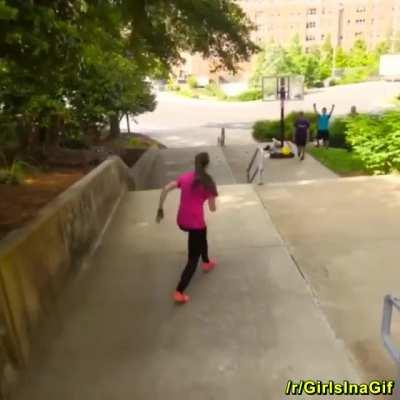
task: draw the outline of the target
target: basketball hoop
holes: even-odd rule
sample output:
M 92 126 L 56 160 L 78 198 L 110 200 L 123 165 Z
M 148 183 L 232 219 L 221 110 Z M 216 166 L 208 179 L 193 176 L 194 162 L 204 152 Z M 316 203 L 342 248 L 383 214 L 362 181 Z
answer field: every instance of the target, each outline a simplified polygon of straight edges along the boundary
M 287 76 L 277 76 L 263 77 L 262 82 L 263 101 L 275 101 L 279 100 L 281 103 L 281 127 L 280 131 L 281 137 L 281 147 L 283 148 L 284 144 L 285 124 L 285 101 L 298 101 L 304 99 L 304 76 L 298 75 L 291 75 Z
M 281 88 L 283 87 L 285 91 L 285 100 L 292 101 L 300 101 L 304 99 L 304 76 L 300 75 L 289 75 L 285 76 L 284 75 L 280 76 L 268 76 L 262 78 L 262 85 L 263 101 L 274 101 L 281 100 Z

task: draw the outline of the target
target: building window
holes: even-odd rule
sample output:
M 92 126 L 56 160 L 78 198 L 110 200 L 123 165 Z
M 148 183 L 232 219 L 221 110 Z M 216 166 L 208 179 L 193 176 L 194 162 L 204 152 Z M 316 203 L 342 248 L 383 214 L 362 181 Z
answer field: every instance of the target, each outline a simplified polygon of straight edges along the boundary
M 315 8 L 309 8 L 307 12 L 308 15 L 316 15 L 317 13 L 317 9 Z
M 325 35 L 323 33 L 321 36 L 321 40 L 324 40 L 325 39 Z
M 365 6 L 363 7 L 357 7 L 356 12 L 358 13 L 362 13 L 366 12 L 366 8 Z
M 315 36 L 313 35 L 306 35 L 306 41 L 315 41 Z
M 357 37 L 361 36 L 364 34 L 361 32 L 356 32 L 355 35 Z
M 365 23 L 365 19 L 357 19 L 356 22 L 358 24 L 364 24 Z
M 308 29 L 317 27 L 316 26 L 316 22 L 307 22 L 306 27 Z

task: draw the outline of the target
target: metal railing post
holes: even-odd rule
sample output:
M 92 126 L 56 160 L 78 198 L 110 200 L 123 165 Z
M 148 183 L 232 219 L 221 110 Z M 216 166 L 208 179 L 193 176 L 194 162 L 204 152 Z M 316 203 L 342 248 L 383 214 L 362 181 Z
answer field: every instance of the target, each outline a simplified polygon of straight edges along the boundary
M 259 180 L 258 184 L 261 185 L 263 184 L 264 163 L 264 151 L 261 145 L 258 149 L 258 155 L 259 159 L 258 170 Z
M 384 345 L 388 352 L 395 362 L 397 367 L 397 374 L 398 374 L 395 385 L 394 398 L 396 399 L 400 399 L 400 351 L 395 345 L 391 337 L 391 330 L 393 307 L 400 311 L 400 299 L 395 297 L 391 295 L 386 295 L 384 299 L 383 314 L 381 330 L 382 337 Z

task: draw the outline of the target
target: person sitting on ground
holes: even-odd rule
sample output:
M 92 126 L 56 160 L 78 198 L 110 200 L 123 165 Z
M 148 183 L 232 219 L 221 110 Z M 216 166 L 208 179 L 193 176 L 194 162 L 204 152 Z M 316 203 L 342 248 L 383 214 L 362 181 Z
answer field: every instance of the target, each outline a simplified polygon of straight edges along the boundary
M 319 147 L 320 140 L 322 140 L 324 145 L 329 148 L 329 126 L 331 117 L 335 108 L 335 104 L 334 106 L 333 104 L 330 112 L 328 115 L 327 109 L 325 106 L 322 110 L 322 114 L 321 115 L 318 111 L 315 102 L 313 106 L 315 112 L 318 116 L 318 124 L 317 145 L 315 146 Z
M 358 114 L 358 112 L 356 106 L 353 105 L 351 108 L 350 114 L 348 115 L 353 116 L 357 116 Z
M 304 160 L 305 156 L 305 149 L 307 142 L 309 133 L 310 123 L 305 117 L 304 111 L 301 111 L 298 118 L 294 124 L 295 129 L 294 134 L 294 142 L 297 147 L 297 154 L 300 160 Z

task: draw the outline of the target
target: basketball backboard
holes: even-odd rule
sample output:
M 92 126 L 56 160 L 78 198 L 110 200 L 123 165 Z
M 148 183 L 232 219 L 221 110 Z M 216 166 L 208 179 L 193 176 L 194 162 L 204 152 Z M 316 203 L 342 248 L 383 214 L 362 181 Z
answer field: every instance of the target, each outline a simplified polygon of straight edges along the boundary
M 280 92 L 283 86 L 285 93 L 285 100 L 303 100 L 304 96 L 304 76 L 298 75 L 292 75 L 288 76 L 277 76 L 263 77 L 262 82 L 263 101 L 275 101 L 281 99 Z

